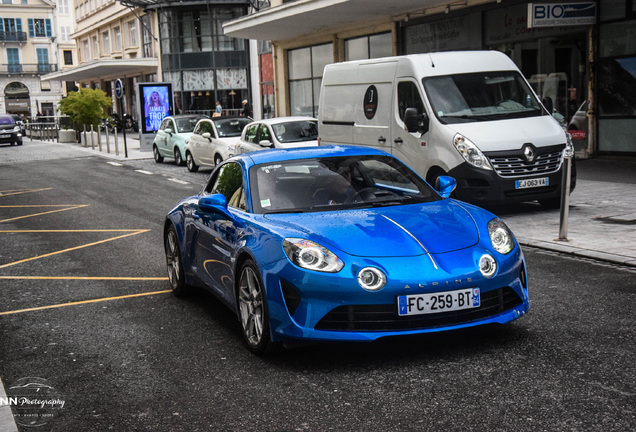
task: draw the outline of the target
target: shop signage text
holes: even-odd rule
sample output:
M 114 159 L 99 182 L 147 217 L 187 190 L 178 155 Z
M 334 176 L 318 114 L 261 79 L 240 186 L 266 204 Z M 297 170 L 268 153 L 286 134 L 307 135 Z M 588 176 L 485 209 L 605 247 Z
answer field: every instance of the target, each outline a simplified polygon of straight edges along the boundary
M 581 2 L 577 3 L 528 3 L 528 28 L 564 26 L 575 25 L 591 25 L 596 23 L 596 2 Z

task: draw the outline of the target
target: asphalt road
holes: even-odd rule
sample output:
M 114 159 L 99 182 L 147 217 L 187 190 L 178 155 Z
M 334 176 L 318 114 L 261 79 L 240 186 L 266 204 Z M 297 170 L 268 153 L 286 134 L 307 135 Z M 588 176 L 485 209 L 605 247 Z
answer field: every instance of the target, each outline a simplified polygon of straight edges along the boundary
M 44 407 L 39 431 L 115 430 L 120 431 L 433 431 L 437 430 L 596 431 L 631 431 L 636 425 L 636 335 L 633 310 L 636 303 L 636 271 L 528 248 L 524 250 L 527 259 L 532 307 L 528 315 L 506 327 L 491 327 L 367 344 L 305 346 L 262 359 L 245 350 L 236 317 L 212 296 L 201 291 L 182 301 L 168 292 L 161 234 L 163 217 L 179 198 L 197 192 L 210 172 L 188 173 L 186 168 L 144 160 L 114 163 L 108 159 L 25 142 L 23 149 L 0 146 L 0 377 L 9 396 L 27 378 L 40 377 L 64 407 Z M 28 418 L 19 418 L 18 431 L 28 431 Z

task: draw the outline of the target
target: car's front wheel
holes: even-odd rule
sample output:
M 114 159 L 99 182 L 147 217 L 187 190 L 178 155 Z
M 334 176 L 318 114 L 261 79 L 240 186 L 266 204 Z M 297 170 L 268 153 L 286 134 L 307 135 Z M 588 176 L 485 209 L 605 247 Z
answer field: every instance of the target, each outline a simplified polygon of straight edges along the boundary
M 252 260 L 247 260 L 241 268 L 237 294 L 238 300 L 238 310 L 243 336 L 250 350 L 257 354 L 264 354 L 273 352 L 277 350 L 281 347 L 279 343 L 271 342 L 268 310 L 265 292 L 263 287 L 258 268 Z
M 160 163 L 162 163 L 164 158 L 161 155 L 156 145 L 154 145 L 153 148 L 153 154 L 155 162 Z
M 178 166 L 182 166 L 183 164 L 183 159 L 181 155 L 180 150 L 177 148 L 174 149 L 174 154 L 175 164 Z
M 195 163 L 192 155 L 189 151 L 186 154 L 186 164 L 187 168 L 190 172 L 194 172 L 198 171 L 198 167 L 196 163 Z
M 214 160 L 215 166 L 219 165 L 223 160 L 223 159 L 220 154 L 216 154 L 214 158 Z
M 167 230 L 164 241 L 166 261 L 169 283 L 173 293 L 178 297 L 186 296 L 190 288 L 186 285 L 178 238 L 175 228 L 171 225 Z

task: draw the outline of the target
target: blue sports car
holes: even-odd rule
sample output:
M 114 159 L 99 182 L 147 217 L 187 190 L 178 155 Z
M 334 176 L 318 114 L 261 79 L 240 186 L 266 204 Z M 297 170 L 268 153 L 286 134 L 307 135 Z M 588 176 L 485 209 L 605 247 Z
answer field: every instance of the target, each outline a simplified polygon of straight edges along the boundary
M 176 296 L 185 295 L 192 286 L 207 288 L 237 313 L 248 349 L 263 354 L 293 341 L 370 341 L 383 337 L 449 330 L 491 323 L 506 324 L 529 311 L 528 288 L 524 256 L 512 233 L 500 219 L 481 208 L 448 198 L 457 183 L 450 177 L 440 177 L 439 194 L 402 162 L 380 150 L 362 147 L 334 146 L 262 151 L 234 156 L 216 167 L 200 194 L 181 200 L 167 216 L 163 235 L 170 286 Z

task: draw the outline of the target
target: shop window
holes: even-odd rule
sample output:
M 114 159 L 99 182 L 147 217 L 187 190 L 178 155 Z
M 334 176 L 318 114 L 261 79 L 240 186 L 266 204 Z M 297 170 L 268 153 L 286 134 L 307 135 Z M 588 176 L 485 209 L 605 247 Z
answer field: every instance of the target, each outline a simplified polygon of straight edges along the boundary
M 375 35 L 345 40 L 345 60 L 358 60 L 385 57 L 392 56 L 392 37 L 391 33 L 384 33 Z
M 599 39 L 599 51 L 601 57 L 613 57 L 631 55 L 636 55 L 636 20 L 631 20 L 615 23 L 601 25 Z
M 636 116 L 636 57 L 627 57 L 629 58 L 607 59 L 603 59 L 598 62 L 598 108 L 600 116 L 609 116 L 613 117 L 628 116 Z
M 293 50 L 288 51 L 289 83 L 290 107 L 291 115 L 300 115 L 313 116 L 317 115 L 319 95 L 322 78 L 322 74 L 325 66 L 333 62 L 333 44 L 327 44 Z

